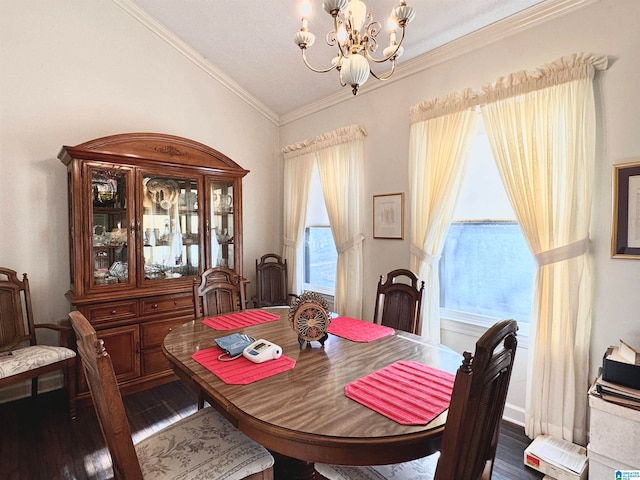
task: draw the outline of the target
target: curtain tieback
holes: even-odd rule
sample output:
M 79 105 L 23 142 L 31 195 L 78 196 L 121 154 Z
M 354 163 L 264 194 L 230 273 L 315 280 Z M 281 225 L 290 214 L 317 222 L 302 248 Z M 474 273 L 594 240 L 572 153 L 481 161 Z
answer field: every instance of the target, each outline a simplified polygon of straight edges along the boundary
M 430 265 L 434 265 L 438 263 L 442 255 L 433 255 L 429 254 L 423 250 L 412 244 L 410 247 L 410 253 L 417 257 L 421 263 L 424 262 L 428 263 Z
M 283 243 L 285 246 L 290 247 L 295 249 L 297 247 L 297 243 L 296 241 L 285 238 L 284 237 Z
M 546 265 L 555 263 L 577 257 L 582 255 L 588 251 L 590 243 L 590 239 L 587 237 L 581 240 L 559 247 L 535 254 L 534 258 L 539 268 L 540 267 Z
M 364 234 L 358 234 L 350 239 L 336 246 L 336 249 L 339 254 L 341 254 L 352 248 L 364 240 Z

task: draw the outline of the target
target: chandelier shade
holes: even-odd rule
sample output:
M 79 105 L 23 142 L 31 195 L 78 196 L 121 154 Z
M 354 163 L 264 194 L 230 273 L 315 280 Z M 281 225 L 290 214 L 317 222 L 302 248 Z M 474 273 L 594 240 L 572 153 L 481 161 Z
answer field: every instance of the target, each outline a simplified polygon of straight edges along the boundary
M 353 55 L 349 57 L 346 57 L 342 63 L 340 71 L 341 82 L 342 84 L 351 86 L 354 91 L 354 96 L 357 92 L 357 88 L 362 85 L 368 80 L 370 73 L 370 69 L 369 64 L 365 57 L 361 55 Z
M 309 1 L 305 0 L 302 5 L 302 27 L 294 36 L 294 41 L 301 51 L 304 64 L 314 72 L 325 73 L 335 69 L 339 72 L 339 79 L 342 86 L 350 86 L 354 95 L 358 94 L 358 89 L 367 81 L 370 75 L 380 80 L 386 80 L 394 73 L 396 61 L 404 51 L 403 44 L 406 25 L 415 17 L 415 11 L 402 0 L 392 11 L 389 17 L 391 28 L 389 36 L 389 45 L 383 49 L 381 58 L 375 56 L 378 46 L 377 36 L 381 30 L 380 22 L 374 21 L 363 0 L 327 0 L 323 2 L 323 9 L 333 18 L 333 29 L 326 34 L 326 44 L 337 49 L 337 55 L 331 60 L 331 65 L 325 68 L 315 68 L 309 63 L 305 51 L 315 43 L 315 35 L 309 31 L 308 23 L 311 7 Z M 384 75 L 374 72 L 370 65 L 377 63 L 382 64 L 390 63 L 390 70 Z M 396 41 L 398 28 L 400 32 L 400 40 Z

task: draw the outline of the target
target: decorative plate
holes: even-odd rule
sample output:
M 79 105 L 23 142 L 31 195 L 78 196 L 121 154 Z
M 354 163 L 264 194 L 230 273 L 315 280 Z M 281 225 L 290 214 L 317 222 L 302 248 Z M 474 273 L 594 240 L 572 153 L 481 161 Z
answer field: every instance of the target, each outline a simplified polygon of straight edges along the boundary
M 305 292 L 294 300 L 289 310 L 289 320 L 292 327 L 297 335 L 301 349 L 306 342 L 319 341 L 324 347 L 324 343 L 328 337 L 327 330 L 331 321 L 328 311 L 329 309 L 327 301 L 319 294 L 312 292 Z

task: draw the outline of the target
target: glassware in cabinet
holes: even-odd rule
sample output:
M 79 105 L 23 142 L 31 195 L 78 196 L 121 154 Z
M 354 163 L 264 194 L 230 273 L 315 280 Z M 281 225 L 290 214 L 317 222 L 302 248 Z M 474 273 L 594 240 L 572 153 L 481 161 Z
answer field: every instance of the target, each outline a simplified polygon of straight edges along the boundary
M 212 203 L 210 225 L 211 230 L 210 234 L 211 248 L 211 265 L 235 269 L 235 243 L 236 219 L 235 214 L 234 183 L 231 181 L 212 179 L 209 183 L 210 198 Z
M 130 170 L 107 165 L 99 166 L 88 164 L 87 168 L 90 185 L 89 206 L 91 214 L 88 218 L 91 222 L 89 229 L 91 233 L 90 239 L 92 264 L 91 287 L 100 289 L 108 285 L 121 284 L 130 284 L 134 280 L 130 277 L 128 266 L 131 260 L 132 253 L 129 247 L 132 243 L 132 233 L 129 227 L 131 215 L 129 197 L 132 174 Z
M 199 233 L 199 191 L 197 178 L 182 178 L 175 176 L 170 177 L 144 173 L 141 180 L 142 188 L 142 220 L 141 224 L 142 260 L 144 267 L 144 282 L 198 275 L 200 262 Z

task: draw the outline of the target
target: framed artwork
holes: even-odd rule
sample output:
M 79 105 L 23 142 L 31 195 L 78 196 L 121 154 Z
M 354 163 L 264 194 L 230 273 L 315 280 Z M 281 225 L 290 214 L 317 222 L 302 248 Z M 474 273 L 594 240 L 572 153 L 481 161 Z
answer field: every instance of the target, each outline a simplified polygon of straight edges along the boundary
M 612 257 L 623 258 L 640 259 L 640 162 L 613 165 L 613 209 L 612 242 Z
M 395 193 L 395 194 L 373 195 L 373 238 L 386 239 L 404 239 L 404 193 Z

